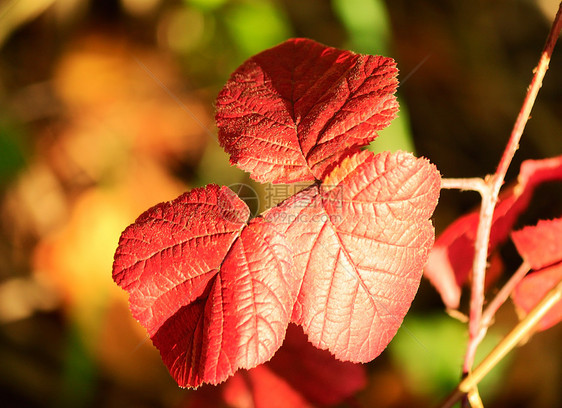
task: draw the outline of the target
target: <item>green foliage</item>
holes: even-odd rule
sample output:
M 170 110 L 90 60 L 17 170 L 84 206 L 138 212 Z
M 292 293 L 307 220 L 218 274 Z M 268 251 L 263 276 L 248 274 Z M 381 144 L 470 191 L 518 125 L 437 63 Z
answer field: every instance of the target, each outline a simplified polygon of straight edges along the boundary
M 193 6 L 202 10 L 213 11 L 218 9 L 226 3 L 227 3 L 227 0 L 184 0 L 184 2 L 188 5 Z
M 390 20 L 385 4 L 382 0 L 331 0 L 334 11 L 339 17 L 348 34 L 349 41 L 346 47 L 357 52 L 376 55 L 392 56 L 390 44 L 391 33 Z M 402 150 L 411 152 L 415 151 L 409 120 L 409 115 L 398 94 L 400 109 L 398 117 L 394 119 L 390 126 L 379 133 L 380 137 L 369 146 L 369 150 L 376 152 Z
M 291 36 L 291 30 L 289 22 L 278 7 L 273 2 L 265 1 L 246 0 L 248 1 L 237 2 L 230 7 L 225 12 L 225 19 L 227 27 L 231 35 L 231 39 L 236 45 L 240 51 L 243 60 L 261 51 L 276 45 Z
M 23 132 L 21 128 L 11 122 L 0 119 L 0 188 L 7 184 L 19 170 L 23 168 L 25 164 L 25 156 L 24 147 L 22 142 L 23 138 Z
M 389 40 L 391 35 L 391 31 L 388 14 L 386 8 L 382 0 L 332 0 L 333 7 L 348 32 L 351 45 L 357 52 L 371 54 L 389 55 Z
M 466 325 L 444 314 L 422 315 L 410 313 L 406 317 L 402 326 L 389 346 L 389 352 L 395 364 L 403 370 L 412 391 L 417 394 L 438 400 L 455 388 L 460 380 L 459 376 L 465 351 L 467 339 Z M 509 364 L 510 356 L 506 357 L 482 381 L 479 385 L 479 391 L 489 399 L 493 394 L 504 377 Z M 488 354 L 503 337 L 496 331 L 490 330 L 478 349 L 476 357 L 477 363 Z

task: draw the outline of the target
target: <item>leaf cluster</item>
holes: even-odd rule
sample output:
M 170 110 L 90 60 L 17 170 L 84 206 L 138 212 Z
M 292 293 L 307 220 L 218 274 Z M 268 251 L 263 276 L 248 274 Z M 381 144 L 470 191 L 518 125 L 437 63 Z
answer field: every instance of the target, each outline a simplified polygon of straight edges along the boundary
M 396 333 L 416 293 L 435 236 L 430 220 L 440 192 L 440 176 L 433 164 L 404 152 L 375 154 L 359 149 L 377 137 L 377 131 L 388 125 L 398 108 L 395 97 L 397 69 L 393 60 L 378 56 L 362 55 L 327 47 L 307 39 L 292 39 L 247 60 L 231 76 L 216 100 L 220 144 L 230 155 L 230 162 L 245 170 L 257 181 L 277 183 L 312 181 L 312 185 L 256 218 L 249 219 L 249 208 L 229 188 L 210 185 L 187 192 L 176 199 L 150 208 L 123 232 L 114 258 L 113 279 L 129 293 L 131 313 L 146 329 L 173 377 L 182 386 L 196 387 L 203 383 L 219 384 L 240 369 L 250 369 L 270 360 L 283 343 L 289 323 L 300 325 L 315 348 L 326 349 L 341 361 L 368 362 L 380 354 Z

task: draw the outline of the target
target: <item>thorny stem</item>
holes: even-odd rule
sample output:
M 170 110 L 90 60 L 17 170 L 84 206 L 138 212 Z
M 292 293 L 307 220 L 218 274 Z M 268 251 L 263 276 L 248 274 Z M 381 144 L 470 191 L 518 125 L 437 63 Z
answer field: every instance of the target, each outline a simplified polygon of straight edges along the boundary
M 503 184 L 505 176 L 514 155 L 518 148 L 521 137 L 550 61 L 553 50 L 562 28 L 562 2 L 561 2 L 537 66 L 534 71 L 534 75 L 506 147 L 495 174 L 485 180 L 487 187 L 481 190 L 482 198 L 482 204 L 480 212 L 480 220 L 476 236 L 470 305 L 469 330 L 469 340 L 463 366 L 463 374 L 468 376 L 474 361 L 475 351 L 483 336 L 482 325 L 482 311 L 484 300 L 484 284 L 490 234 L 494 209 L 497 202 L 500 189 Z
M 528 313 L 526 317 L 517 324 L 514 328 L 471 373 L 464 378 L 455 389 L 440 406 L 442 408 L 450 408 L 460 399 L 476 387 L 476 386 L 489 372 L 502 359 L 518 344 L 530 334 L 534 328 L 540 321 L 558 302 L 562 300 L 562 281 L 559 281 L 557 285 L 546 294 L 541 301 Z
M 480 335 L 480 329 L 482 310 L 484 299 L 484 288 L 490 232 L 492 224 L 493 213 L 497 197 L 494 198 L 490 188 L 486 193 L 482 195 L 482 204 L 480 209 L 479 220 L 476 237 L 472 279 L 469 320 L 469 342 L 467 346 L 463 368 L 463 375 L 468 374 L 472 366 L 477 347 L 482 339 Z

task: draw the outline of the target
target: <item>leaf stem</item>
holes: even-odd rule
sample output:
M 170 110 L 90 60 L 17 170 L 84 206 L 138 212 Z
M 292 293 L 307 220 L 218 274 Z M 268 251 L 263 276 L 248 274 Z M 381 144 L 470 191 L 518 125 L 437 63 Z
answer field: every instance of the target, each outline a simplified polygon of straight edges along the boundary
M 515 287 L 527 274 L 531 268 L 527 262 L 523 262 L 517 270 L 504 285 L 489 304 L 483 312 L 481 322 L 481 330 L 486 330 L 490 326 L 495 315 L 498 309 L 502 306 L 513 291 Z
M 475 253 L 473 267 L 469 322 L 469 340 L 463 366 L 463 374 L 467 375 L 470 371 L 473 364 L 476 349 L 482 338 L 482 311 L 484 300 L 484 288 L 486 265 L 488 253 L 488 247 L 494 209 L 497 202 L 500 189 L 503 184 L 506 174 L 514 155 L 518 148 L 521 137 L 549 64 L 553 50 L 562 28 L 562 2 L 561 2 L 537 66 L 534 71 L 534 75 L 513 128 L 508 142 L 495 173 L 485 180 L 488 188 L 483 188 L 481 192 L 482 196 L 482 205 L 480 211 L 480 221 L 478 226 L 475 244 Z
M 474 370 L 463 379 L 455 389 L 440 406 L 442 408 L 451 408 L 458 400 L 462 398 L 476 386 L 489 372 L 509 352 L 527 336 L 531 333 L 533 329 L 552 307 L 562 300 L 562 279 L 554 288 L 550 290 L 536 306 L 514 328 L 486 357 Z
M 464 191 L 476 191 L 483 195 L 485 190 L 488 188 L 486 183 L 484 179 L 480 178 L 441 178 L 441 189 L 456 189 Z

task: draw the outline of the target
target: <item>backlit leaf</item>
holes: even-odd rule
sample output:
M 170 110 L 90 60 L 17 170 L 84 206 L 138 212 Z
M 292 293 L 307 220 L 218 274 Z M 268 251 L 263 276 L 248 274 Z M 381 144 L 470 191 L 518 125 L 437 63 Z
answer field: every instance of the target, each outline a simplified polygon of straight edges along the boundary
M 562 225 L 562 218 L 551 220 L 541 221 L 535 226 L 529 226 L 512 233 L 512 239 L 518 251 L 523 258 L 535 271 L 523 279 L 516 287 L 512 296 L 514 302 L 519 309 L 527 313 L 537 305 L 548 292 L 562 280 Z M 554 325 L 562 320 L 562 302 L 558 302 L 541 320 L 538 326 L 538 330 L 544 330 Z
M 440 173 L 427 161 L 403 152 L 378 154 L 358 151 L 396 116 L 396 68 L 393 60 L 336 50 L 305 39 L 294 39 L 252 57 L 234 73 L 217 98 L 217 117 L 220 143 L 231 156 L 231 160 L 257 180 L 275 182 L 316 181 L 312 185 L 249 223 L 249 208 L 228 189 L 210 185 L 151 208 L 123 232 L 115 257 L 113 279 L 130 294 L 131 312 L 147 330 L 172 375 L 179 385 L 195 387 L 203 383 L 218 384 L 241 369 L 251 369 L 271 359 L 283 342 L 289 321 L 301 325 L 312 344 L 320 349 L 315 355 L 324 362 L 328 349 L 338 360 L 368 362 L 380 354 L 395 334 L 413 300 L 435 234 L 430 219 L 440 192 Z M 247 374 L 238 373 L 230 383 L 251 389 L 255 405 L 274 395 L 273 387 L 299 390 L 308 379 L 286 373 L 289 367 L 279 360 L 272 360 L 269 371 L 262 367 Z M 339 401 L 358 385 L 355 379 L 347 384 L 328 376 L 323 379 L 342 392 L 324 396 L 322 389 L 307 386 L 303 402 L 328 403 Z M 299 405 L 302 398 L 297 391 L 291 404 Z
M 210 185 L 205 188 L 195 189 L 171 202 L 159 204 L 141 215 L 136 222 L 123 232 L 114 262 L 114 281 L 130 293 L 131 312 L 146 329 L 175 380 L 182 386 L 197 386 L 204 382 L 215 384 L 221 382 L 240 368 L 252 368 L 270 359 L 283 341 L 296 295 L 290 254 L 283 238 L 271 225 L 258 218 L 245 226 L 250 213 L 247 207 L 229 188 Z
M 438 238 L 430 254 L 428 263 L 425 269 L 425 275 L 435 287 L 440 294 L 444 303 L 448 308 L 455 309 L 459 307 L 461 288 L 467 281 L 471 272 L 474 255 L 474 244 L 479 217 L 477 210 L 458 219 L 447 228 Z M 562 155 L 554 158 L 539 160 L 528 160 L 522 163 L 516 185 L 501 193 L 493 215 L 493 221 L 490 238 L 489 253 L 493 253 L 494 249 L 508 238 L 514 224 L 522 212 L 527 208 L 535 188 L 542 183 L 555 180 L 562 180 Z
M 317 406 L 332 406 L 349 398 L 366 386 L 366 371 L 363 365 L 339 361 L 327 351 L 317 349 L 310 344 L 301 328 L 291 324 L 288 328 L 285 341 L 282 346 L 271 360 L 251 370 L 238 372 L 217 388 L 205 386 L 194 395 L 187 408 L 217 408 L 225 406 L 262 408 L 283 407 L 305 408 Z
M 394 94 L 397 86 L 397 70 L 393 59 L 377 56 L 363 55 L 324 46 L 309 39 L 291 39 L 249 59 L 234 72 L 218 96 L 216 103 L 217 112 L 216 116 L 220 143 L 230 155 L 230 162 L 251 173 L 252 178 L 261 182 L 284 183 L 320 179 L 345 156 L 376 138 L 377 132 L 387 126 L 396 114 L 398 107 Z
M 535 226 L 530 226 L 518 231 L 514 231 L 511 236 L 519 253 L 530 265 L 534 270 L 562 261 L 562 217 L 554 220 L 541 221 Z
M 418 159 L 407 153 L 373 155 L 369 152 L 362 152 L 345 159 L 324 181 L 323 185 L 312 185 L 264 214 L 264 218 L 284 229 L 288 240 L 293 246 L 296 271 L 302 275 L 302 282 L 292 317 L 293 322 L 302 325 L 310 341 L 318 348 L 330 350 L 338 359 L 357 362 L 370 361 L 381 353 L 397 331 L 417 291 L 422 271 L 434 238 L 434 230 L 429 219 L 436 205 L 440 187 L 439 173 L 426 159 Z
M 521 309 L 524 313 L 528 313 L 542 300 L 544 296 L 562 280 L 562 264 L 559 263 L 553 266 L 548 267 L 532 273 L 524 278 L 516 287 L 512 295 L 512 298 L 517 307 Z M 547 313 L 541 320 L 537 326 L 538 330 L 545 330 L 562 321 L 562 301 L 558 301 Z
M 345 399 L 362 389 L 366 384 L 365 366 L 337 360 L 328 351 L 316 349 L 307 339 L 301 328 L 291 324 L 288 329 L 285 341 L 279 351 L 267 365 L 276 375 L 282 378 L 309 401 L 316 405 L 331 405 L 340 403 Z M 300 367 L 297 371 L 294 366 Z

